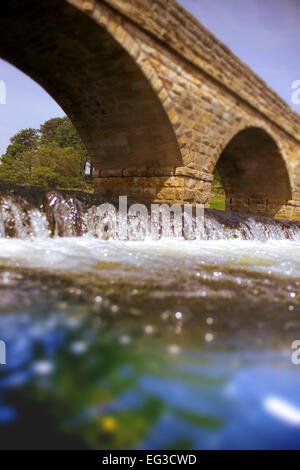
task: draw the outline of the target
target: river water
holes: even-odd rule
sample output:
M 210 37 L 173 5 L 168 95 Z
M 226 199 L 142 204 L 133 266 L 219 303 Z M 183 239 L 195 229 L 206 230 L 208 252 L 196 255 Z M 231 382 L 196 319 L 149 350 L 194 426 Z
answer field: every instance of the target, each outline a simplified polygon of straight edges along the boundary
M 300 366 L 292 362 L 292 343 L 300 337 L 300 230 L 298 225 L 257 218 L 207 211 L 206 230 L 202 240 L 165 239 L 136 241 L 102 240 L 75 207 L 58 198 L 51 216 L 43 209 L 24 207 L 12 199 L 4 199 L 0 208 L 0 338 L 6 345 L 6 365 L 0 365 L 0 448 L 183 449 L 300 448 Z M 80 222 L 88 227 L 77 235 Z M 55 218 L 52 236 L 49 220 Z

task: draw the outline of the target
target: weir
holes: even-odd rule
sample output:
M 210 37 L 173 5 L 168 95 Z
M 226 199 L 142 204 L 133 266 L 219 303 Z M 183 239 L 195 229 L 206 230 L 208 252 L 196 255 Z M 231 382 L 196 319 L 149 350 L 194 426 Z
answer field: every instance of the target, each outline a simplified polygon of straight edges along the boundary
M 0 201 L 0 237 L 25 239 L 32 237 L 42 238 L 53 237 L 66 237 L 87 236 L 105 239 L 122 239 L 121 233 L 122 227 L 117 225 L 116 231 L 110 232 L 105 227 L 110 225 L 110 221 L 117 211 L 113 205 L 109 211 L 104 213 L 101 205 L 105 202 L 92 195 L 74 191 L 67 191 L 47 190 L 40 187 L 28 187 L 20 185 L 11 185 L 7 183 L 2 183 Z M 229 240 L 233 239 L 248 240 L 300 240 L 300 222 L 273 219 L 255 215 L 247 215 L 230 211 L 220 211 L 212 209 L 204 209 L 203 225 L 197 233 L 196 238 L 203 240 Z M 126 220 L 121 222 L 128 225 L 131 240 L 140 239 L 140 231 L 138 227 L 136 218 L 128 215 Z M 174 238 L 185 238 L 185 232 L 180 230 L 178 219 L 173 218 L 171 213 L 171 222 L 172 226 L 169 235 Z M 146 237 L 151 235 L 150 218 L 149 214 L 149 226 L 145 232 Z M 195 223 L 194 215 L 190 223 Z M 159 231 L 164 236 L 160 226 Z M 162 224 L 162 218 L 158 222 Z

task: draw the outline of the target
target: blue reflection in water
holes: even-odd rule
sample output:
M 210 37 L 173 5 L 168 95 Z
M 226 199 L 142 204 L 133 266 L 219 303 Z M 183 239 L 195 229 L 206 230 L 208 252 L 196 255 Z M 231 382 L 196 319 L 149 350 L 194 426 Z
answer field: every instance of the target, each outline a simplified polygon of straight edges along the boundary
M 119 338 L 122 333 L 122 322 L 103 320 L 100 327 L 93 319 L 67 311 L 61 312 L 51 310 L 39 315 L 33 311 L 21 314 L 7 313 L 0 316 L 0 332 L 7 345 L 7 364 L 0 367 L 0 425 L 2 442 L 7 443 L 10 438 L 7 429 L 22 430 L 15 436 L 17 448 L 25 432 L 41 433 L 40 414 L 51 423 L 53 433 L 60 439 L 62 435 L 68 435 L 76 448 L 78 438 L 84 447 L 99 448 L 168 448 L 177 446 L 207 449 L 222 448 L 300 448 L 300 396 L 300 371 L 291 364 L 287 353 L 279 351 L 215 350 L 204 350 L 194 344 L 192 352 L 185 345 L 180 354 L 170 355 L 165 350 L 165 338 L 146 337 L 127 328 L 126 333 L 131 340 L 121 344 Z M 30 408 L 29 416 L 25 411 Z

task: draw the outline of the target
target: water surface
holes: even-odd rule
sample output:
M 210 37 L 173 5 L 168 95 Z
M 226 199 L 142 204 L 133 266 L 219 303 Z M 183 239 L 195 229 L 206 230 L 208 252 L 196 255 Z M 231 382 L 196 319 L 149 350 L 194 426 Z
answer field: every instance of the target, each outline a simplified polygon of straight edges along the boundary
M 0 238 L 0 338 L 7 342 L 7 365 L 0 367 L 0 448 L 92 448 L 99 449 L 130 448 L 152 449 L 189 448 L 211 449 L 244 448 L 300 448 L 300 368 L 291 362 L 291 343 L 300 337 L 300 242 L 288 240 L 169 240 L 133 242 L 102 240 L 89 236 L 56 238 L 45 236 L 30 238 Z

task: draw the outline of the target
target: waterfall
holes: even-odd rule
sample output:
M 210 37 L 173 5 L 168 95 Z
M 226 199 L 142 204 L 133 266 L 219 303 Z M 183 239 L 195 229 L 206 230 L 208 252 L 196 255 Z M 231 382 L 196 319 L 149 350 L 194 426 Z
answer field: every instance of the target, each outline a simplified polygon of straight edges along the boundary
M 0 199 L 0 237 L 25 239 L 35 237 L 72 237 L 84 235 L 98 238 L 118 238 L 118 232 L 115 237 L 103 229 L 104 217 L 103 212 L 94 197 L 89 198 L 74 194 L 52 190 L 47 192 L 46 190 L 34 198 L 14 191 L 4 193 Z M 300 223 L 271 219 L 259 216 L 240 214 L 232 212 L 224 212 L 212 209 L 204 209 L 204 223 L 199 235 L 200 240 L 232 240 L 232 239 L 265 241 L 286 239 L 295 241 L 300 240 Z M 115 214 L 115 208 L 111 206 L 112 215 L 108 212 L 105 217 L 108 221 Z M 132 219 L 132 227 L 136 227 L 136 220 Z

